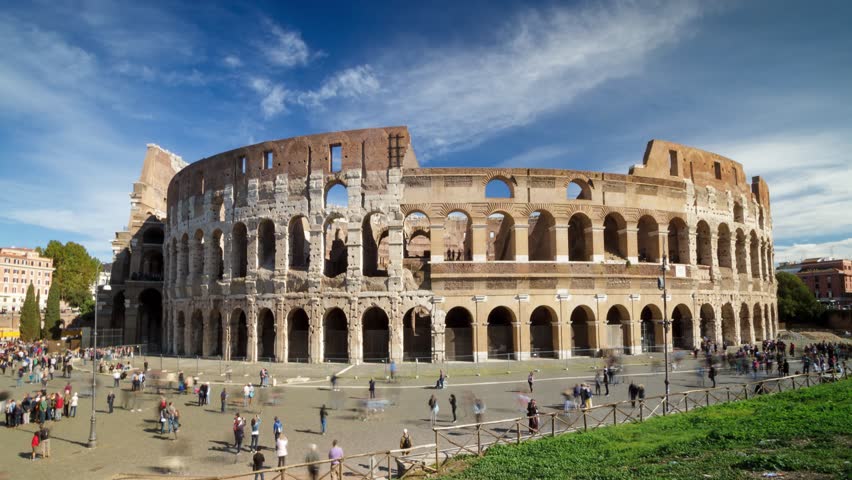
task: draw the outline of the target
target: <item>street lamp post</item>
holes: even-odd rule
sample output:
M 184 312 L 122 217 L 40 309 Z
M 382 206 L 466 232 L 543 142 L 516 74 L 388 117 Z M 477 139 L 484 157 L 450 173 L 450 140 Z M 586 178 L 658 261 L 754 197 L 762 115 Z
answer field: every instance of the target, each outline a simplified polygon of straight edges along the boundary
M 668 411 L 670 389 L 669 374 L 668 347 L 668 335 L 671 322 L 668 318 L 667 299 L 667 294 L 666 275 L 668 267 L 668 256 L 664 254 L 662 259 L 661 268 L 662 276 L 658 278 L 658 287 L 663 293 L 663 303 L 664 309 L 662 322 L 664 334 L 664 367 L 665 377 L 664 381 L 665 389 L 665 400 L 664 411 Z
M 93 348 L 92 375 L 92 410 L 90 424 L 90 432 L 87 444 L 88 449 L 97 447 L 96 426 L 96 381 L 97 363 L 97 324 L 99 304 L 98 303 L 98 290 L 97 279 L 99 276 L 100 268 L 98 268 L 98 274 L 96 275 L 95 298 L 95 307 L 92 350 Z M 103 291 L 111 291 L 111 286 L 107 284 L 103 286 Z

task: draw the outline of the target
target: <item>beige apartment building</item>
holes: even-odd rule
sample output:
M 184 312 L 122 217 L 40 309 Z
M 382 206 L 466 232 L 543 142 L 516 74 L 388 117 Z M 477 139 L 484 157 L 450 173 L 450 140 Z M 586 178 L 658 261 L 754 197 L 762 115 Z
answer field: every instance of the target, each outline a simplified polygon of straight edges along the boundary
M 48 291 L 52 280 L 54 268 L 52 259 L 41 257 L 34 249 L 10 247 L 0 247 L 0 268 L 2 272 L 0 287 L 0 313 L 11 313 L 20 311 L 25 299 L 28 286 L 32 283 L 37 293 L 41 294 L 40 309 L 45 309 L 47 301 Z

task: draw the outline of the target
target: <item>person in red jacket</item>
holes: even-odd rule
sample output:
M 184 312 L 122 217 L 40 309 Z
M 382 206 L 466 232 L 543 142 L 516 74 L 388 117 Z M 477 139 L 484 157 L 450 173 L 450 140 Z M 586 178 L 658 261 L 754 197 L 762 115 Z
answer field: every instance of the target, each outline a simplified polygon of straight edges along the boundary
M 55 419 L 56 421 L 60 421 L 63 413 L 64 403 L 64 399 L 62 395 L 56 394 L 56 398 Z
M 31 456 L 31 460 L 35 460 L 38 447 L 40 442 L 39 437 L 39 432 L 35 431 L 31 441 L 32 452 Z

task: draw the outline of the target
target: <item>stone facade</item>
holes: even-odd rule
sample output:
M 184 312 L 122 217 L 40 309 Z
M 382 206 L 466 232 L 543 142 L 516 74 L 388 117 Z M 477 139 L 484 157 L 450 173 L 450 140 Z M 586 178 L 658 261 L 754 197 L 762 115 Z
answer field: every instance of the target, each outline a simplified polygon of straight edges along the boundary
M 202 159 L 177 173 L 169 184 L 165 244 L 163 348 L 179 354 L 285 361 L 481 361 L 491 358 L 567 357 L 615 350 L 630 354 L 662 348 L 662 317 L 673 319 L 671 345 L 689 349 L 705 336 L 731 345 L 774 337 L 777 329 L 769 192 L 759 176 L 747 181 L 741 165 L 721 156 L 657 139 L 648 143 L 643 164 L 632 167 L 628 175 L 551 169 L 419 168 L 405 126 L 323 134 L 262 143 Z M 669 257 L 667 312 L 657 282 L 663 257 Z M 509 193 L 498 197 L 487 192 L 496 181 Z
M 28 286 L 32 283 L 35 293 L 40 295 L 40 309 L 46 308 L 48 293 L 54 271 L 52 259 L 40 256 L 37 251 L 28 248 L 0 247 L 0 268 L 2 275 L 0 279 L 0 313 L 19 313 L 24 303 Z

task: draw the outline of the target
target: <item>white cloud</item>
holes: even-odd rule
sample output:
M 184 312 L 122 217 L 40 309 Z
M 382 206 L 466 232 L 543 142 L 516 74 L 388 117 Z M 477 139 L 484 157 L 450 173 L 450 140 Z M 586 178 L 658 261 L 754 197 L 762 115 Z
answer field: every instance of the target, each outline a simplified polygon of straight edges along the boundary
M 553 168 L 544 166 L 547 164 L 554 165 L 561 165 L 565 163 L 554 164 L 553 161 L 558 160 L 565 161 L 567 156 L 576 151 L 576 147 L 561 145 L 545 145 L 536 147 L 514 156 L 500 163 L 497 167 L 508 168 Z
M 273 65 L 285 67 L 290 67 L 307 64 L 311 55 L 309 48 L 302 38 L 300 32 L 294 31 L 286 30 L 268 19 L 265 23 L 269 34 L 268 40 L 263 44 L 262 49 L 267 58 Z
M 852 238 L 847 238 L 842 240 L 819 243 L 794 243 L 791 245 L 775 245 L 775 258 L 776 262 L 797 262 L 807 258 L 824 257 L 845 258 L 847 259 L 852 258 Z
M 282 84 L 273 84 L 270 80 L 260 77 L 253 77 L 249 79 L 249 85 L 254 91 L 262 96 L 261 103 L 261 107 L 266 118 L 270 118 L 286 111 L 285 102 L 287 96 L 287 92 Z
M 222 60 L 225 65 L 232 68 L 236 68 L 242 66 L 242 61 L 238 56 L 234 55 L 226 55 Z
M 320 124 L 329 129 L 359 128 L 366 125 L 389 124 L 409 124 L 418 139 L 418 151 L 427 155 L 468 148 L 511 128 L 529 124 L 543 115 L 567 107 L 580 95 L 608 81 L 637 73 L 654 53 L 662 47 L 673 44 L 689 33 L 700 13 L 697 3 L 677 2 L 657 8 L 638 2 L 579 8 L 556 8 L 529 12 L 507 20 L 506 24 L 495 29 L 493 39 L 482 45 L 465 44 L 437 47 L 407 49 L 404 57 L 389 51 L 385 61 L 372 62 L 373 77 L 382 79 L 377 94 L 338 100 L 333 117 L 317 115 Z
M 380 87 L 380 83 L 369 65 L 363 65 L 352 68 L 348 68 L 337 73 L 325 81 L 319 89 L 300 93 L 297 98 L 297 102 L 306 106 L 321 106 L 324 102 L 336 98 L 357 98 L 370 95 L 378 91 Z

